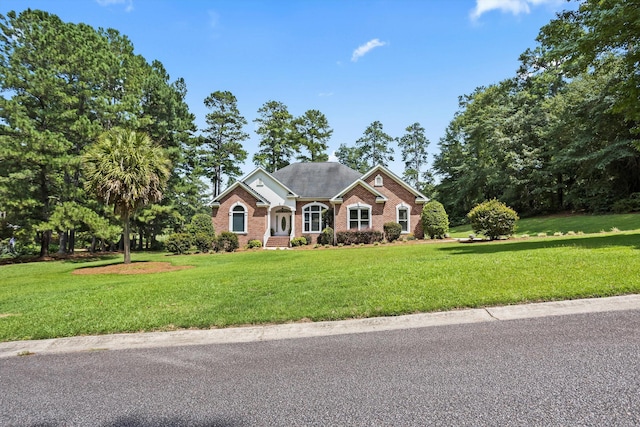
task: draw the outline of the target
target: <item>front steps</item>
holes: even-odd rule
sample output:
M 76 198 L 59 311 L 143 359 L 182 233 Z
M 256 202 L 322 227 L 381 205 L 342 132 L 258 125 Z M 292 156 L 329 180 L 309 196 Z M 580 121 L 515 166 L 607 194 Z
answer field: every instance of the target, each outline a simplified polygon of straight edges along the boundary
M 265 248 L 288 248 L 290 245 L 290 238 L 287 236 L 273 236 L 269 237 L 265 246 Z

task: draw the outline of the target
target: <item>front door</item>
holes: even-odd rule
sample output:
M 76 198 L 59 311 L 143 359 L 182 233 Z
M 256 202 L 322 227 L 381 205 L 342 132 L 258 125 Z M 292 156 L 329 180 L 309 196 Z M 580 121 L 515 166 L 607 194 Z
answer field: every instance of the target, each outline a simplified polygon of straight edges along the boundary
M 274 235 L 279 236 L 287 236 L 290 234 L 291 226 L 291 212 L 277 212 L 275 216 L 275 220 L 272 228 L 274 229 Z

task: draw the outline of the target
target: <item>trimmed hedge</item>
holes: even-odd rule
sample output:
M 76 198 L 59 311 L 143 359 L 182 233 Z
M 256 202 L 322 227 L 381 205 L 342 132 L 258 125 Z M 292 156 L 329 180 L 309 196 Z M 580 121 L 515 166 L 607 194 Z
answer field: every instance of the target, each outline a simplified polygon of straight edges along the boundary
M 496 199 L 492 199 L 484 202 L 474 207 L 467 215 L 472 227 L 473 231 L 484 235 L 491 240 L 494 240 L 501 236 L 510 236 L 515 232 L 516 222 L 519 218 L 515 211 Z
M 290 242 L 292 247 L 295 247 L 307 245 L 308 243 L 305 237 L 303 236 L 301 237 L 294 237 Z
M 253 239 L 248 241 L 247 248 L 251 249 L 256 248 L 260 248 L 262 247 L 262 243 L 261 241 L 256 239 Z
M 318 236 L 317 243 L 323 245 L 332 245 L 333 243 L 333 238 L 334 230 L 330 227 L 326 227 L 326 228 L 322 230 L 321 234 Z
M 236 234 L 228 231 L 224 231 L 215 239 L 214 250 L 217 252 L 223 251 L 226 252 L 232 252 L 238 249 L 239 245 L 238 238 Z
M 444 207 L 440 202 L 433 200 L 424 205 L 421 216 L 422 223 L 425 235 L 427 235 L 432 239 L 444 239 L 449 231 L 449 219 Z
M 187 233 L 174 233 L 169 236 L 165 242 L 166 250 L 175 254 L 183 254 L 188 253 L 191 248 L 192 244 L 192 236 Z
M 402 231 L 402 227 L 399 223 L 395 222 L 388 222 L 383 225 L 384 234 L 385 238 L 388 242 L 392 242 L 398 239 L 401 235 Z
M 210 251 L 213 247 L 213 242 L 214 244 L 215 237 L 205 232 L 196 232 L 193 236 L 193 243 L 197 250 L 201 252 L 206 253 Z
M 351 244 L 371 244 L 375 242 L 381 242 L 383 239 L 383 233 L 379 231 L 375 230 L 367 229 L 368 230 L 350 231 L 343 231 L 336 234 L 338 244 L 350 245 Z

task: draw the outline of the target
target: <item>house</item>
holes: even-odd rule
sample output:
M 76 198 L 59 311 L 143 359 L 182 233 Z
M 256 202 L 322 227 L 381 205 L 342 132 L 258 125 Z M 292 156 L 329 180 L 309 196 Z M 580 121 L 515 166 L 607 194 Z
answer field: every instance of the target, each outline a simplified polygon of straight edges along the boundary
M 316 163 L 295 163 L 271 173 L 259 167 L 233 184 L 213 200 L 212 209 L 213 221 L 216 232 L 229 231 L 237 233 L 240 246 L 246 245 L 249 240 L 259 240 L 266 246 L 288 246 L 291 238 L 301 236 L 311 236 L 314 242 L 324 227 L 322 211 L 328 211 L 332 218 L 335 232 L 367 229 L 382 230 L 385 222 L 396 222 L 401 224 L 403 234 L 412 234 L 417 238 L 424 237 L 420 218 L 423 204 L 427 202 L 427 198 L 383 166 L 377 166 L 363 174 L 339 163 L 331 162 Z

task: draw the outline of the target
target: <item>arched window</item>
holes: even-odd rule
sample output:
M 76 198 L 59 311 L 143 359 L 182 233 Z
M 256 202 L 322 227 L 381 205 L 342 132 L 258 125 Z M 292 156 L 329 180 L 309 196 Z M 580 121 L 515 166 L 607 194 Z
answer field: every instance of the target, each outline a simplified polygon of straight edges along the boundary
M 304 206 L 302 210 L 303 212 L 303 232 L 316 233 L 320 233 L 322 230 L 324 225 L 322 219 L 322 212 L 328 208 L 326 205 L 318 203 L 313 203 Z
M 402 233 L 408 233 L 410 230 L 410 207 L 402 203 L 396 206 L 396 211 L 397 223 L 401 224 L 402 229 Z
M 347 220 L 348 221 L 347 225 L 348 229 L 353 230 L 361 230 L 371 228 L 371 206 L 366 204 L 358 203 L 359 204 L 351 205 L 347 206 L 348 215 Z
M 245 206 L 240 203 L 236 203 L 231 207 L 229 215 L 230 215 L 230 231 L 237 233 L 247 233 L 247 210 Z

